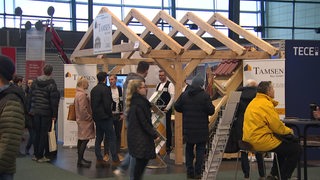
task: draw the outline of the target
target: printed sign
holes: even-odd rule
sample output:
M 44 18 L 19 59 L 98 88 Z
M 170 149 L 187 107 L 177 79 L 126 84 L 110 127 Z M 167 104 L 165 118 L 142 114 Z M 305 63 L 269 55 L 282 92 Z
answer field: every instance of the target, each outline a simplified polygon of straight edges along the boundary
M 265 60 L 244 60 L 243 63 L 243 82 L 245 82 L 249 79 L 253 79 L 259 83 L 259 82 L 264 81 L 271 81 L 274 87 L 275 93 L 275 97 L 274 99 L 279 102 L 278 106 L 276 108 L 280 116 L 280 118 L 284 118 L 285 114 L 285 84 L 284 86 L 285 78 L 285 63 L 283 59 L 267 59 Z
M 93 23 L 94 23 L 93 32 L 93 53 L 96 54 L 101 54 L 108 53 L 112 52 L 112 19 L 110 14 L 106 13 L 102 13 L 97 16 Z
M 311 116 L 310 104 L 317 104 L 317 106 L 320 106 L 320 86 L 319 79 L 320 57 L 320 41 L 294 40 L 285 40 L 285 61 L 286 73 L 285 77 L 286 109 L 286 116 L 300 118 L 309 119 Z

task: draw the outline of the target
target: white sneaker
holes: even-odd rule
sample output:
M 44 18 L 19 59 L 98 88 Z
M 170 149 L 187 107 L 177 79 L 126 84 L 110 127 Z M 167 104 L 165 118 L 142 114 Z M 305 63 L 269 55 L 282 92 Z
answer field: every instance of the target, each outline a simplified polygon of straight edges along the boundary
M 118 180 L 123 180 L 125 175 L 120 169 L 117 169 L 113 171 L 114 176 L 115 174 L 115 179 Z
M 37 162 L 41 163 L 45 162 L 49 162 L 51 160 L 45 157 L 42 158 L 37 160 Z

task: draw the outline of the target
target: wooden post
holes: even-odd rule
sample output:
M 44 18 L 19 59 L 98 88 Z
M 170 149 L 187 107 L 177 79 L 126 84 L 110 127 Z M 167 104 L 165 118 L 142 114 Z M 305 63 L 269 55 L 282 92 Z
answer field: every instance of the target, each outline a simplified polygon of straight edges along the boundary
M 175 127 L 174 125 L 175 131 L 175 164 L 183 164 L 183 160 L 184 154 L 183 147 L 182 122 L 182 114 L 176 111 L 175 112 Z M 175 84 L 175 102 L 180 95 L 182 91 L 182 86 L 186 77 L 184 77 L 183 69 L 181 59 L 178 57 L 175 62 L 176 79 L 177 79 L 176 83 Z

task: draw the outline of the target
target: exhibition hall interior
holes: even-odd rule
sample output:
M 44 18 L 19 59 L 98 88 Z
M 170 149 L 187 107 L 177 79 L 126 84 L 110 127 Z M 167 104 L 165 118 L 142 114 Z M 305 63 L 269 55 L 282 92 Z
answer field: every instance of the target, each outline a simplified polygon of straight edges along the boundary
M 32 146 L 27 145 L 32 136 L 33 125 L 25 128 L 16 160 L 16 169 L 14 179 L 54 180 L 63 179 L 73 180 L 98 179 L 173 179 L 177 180 L 190 179 L 284 179 L 319 180 L 320 160 L 320 84 L 318 79 L 320 63 L 320 0 L 314 0 L 158 0 L 147 1 L 141 0 L 0 0 L 0 54 L 9 57 L 15 66 L 15 77 L 20 77 L 27 99 L 29 79 L 35 81 L 42 77 L 48 64 L 53 68 L 50 78 L 54 79 L 59 97 L 56 120 L 52 125 L 55 149 L 51 151 L 51 140 L 45 137 L 44 158 L 38 158 L 34 150 L 34 141 L 30 141 Z M 149 139 L 154 135 L 153 158 L 145 158 L 148 153 L 142 153 L 143 157 L 136 155 L 133 144 L 140 144 L 136 141 L 132 141 L 138 134 L 128 128 L 131 124 L 124 117 L 130 119 L 125 110 L 127 84 L 134 74 L 145 81 L 137 90 L 145 88 L 147 93 L 143 97 L 148 100 L 148 125 L 155 132 L 152 136 L 146 128 L 141 130 Z M 113 141 L 108 132 L 101 137 L 96 114 L 92 104 L 103 99 L 104 94 L 94 101 L 91 92 L 101 83 L 108 89 L 107 96 L 113 99 L 108 110 L 114 121 L 111 128 L 114 132 Z M 84 140 L 80 138 L 80 115 L 71 118 L 71 107 L 75 107 L 75 112 L 82 113 L 77 107 L 76 100 L 83 78 L 87 84 L 83 91 L 86 95 L 89 115 L 93 125 L 94 136 Z M 253 144 L 254 140 L 247 137 L 260 123 L 249 124 L 249 119 L 260 118 L 266 123 L 258 131 L 269 128 L 268 136 L 273 137 L 263 145 L 278 144 L 267 150 Z M 197 85 L 209 102 L 209 107 L 201 109 L 197 103 L 204 99 L 199 97 L 191 101 L 192 105 L 181 105 L 185 97 L 192 97 L 192 91 Z M 252 82 L 256 82 L 255 93 L 249 101 L 244 94 L 246 88 L 250 87 Z M 291 143 L 295 144 L 298 150 L 296 161 L 289 158 Z M 270 105 L 262 102 L 261 109 L 251 107 L 262 96 L 266 96 Z M 131 163 L 128 169 L 121 169 L 129 154 Z M 286 131 L 293 135 L 290 140 L 278 135 Z M 148 70 L 142 73 L 138 66 L 144 63 L 148 64 Z M 138 175 L 141 164 L 146 159 L 150 159 Z M 99 74 L 105 75 L 105 81 L 99 82 Z M 208 125 L 203 128 L 200 119 L 204 119 Z M 276 128 L 269 123 L 270 119 L 277 122 Z M 200 132 L 192 137 L 187 134 L 191 132 Z M 115 160 L 113 151 L 117 151 L 118 160 Z M 80 146 L 85 140 L 84 153 Z M 202 140 L 201 143 L 192 141 L 193 138 Z M 213 106 L 213 112 L 205 112 Z M 262 134 L 257 141 L 266 138 Z M 242 110 L 242 123 L 240 119 L 240 110 Z M 97 153 L 101 149 L 102 159 Z M 259 163 L 262 159 L 263 165 L 262 169 Z M 30 102 L 32 108 L 33 102 L 31 95 Z M 26 116 L 35 117 L 29 112 Z M 116 116 L 121 124 L 116 123 Z M 269 111 L 265 115 L 261 111 Z M 97 139 L 104 142 L 96 143 Z

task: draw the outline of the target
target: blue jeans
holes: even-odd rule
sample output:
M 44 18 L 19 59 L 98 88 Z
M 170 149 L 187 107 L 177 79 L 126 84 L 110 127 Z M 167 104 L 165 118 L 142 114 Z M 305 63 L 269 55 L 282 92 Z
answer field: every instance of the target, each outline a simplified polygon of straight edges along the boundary
M 13 180 L 14 178 L 14 174 L 4 173 L 0 173 L 0 180 Z
M 133 179 L 134 179 L 134 168 L 136 164 L 136 159 L 133 157 L 128 153 L 126 153 L 126 154 L 123 161 L 121 163 L 119 167 L 118 165 L 118 169 L 123 172 L 129 169 L 129 172 L 130 180 Z
M 50 129 L 52 121 L 52 118 L 48 116 L 43 116 L 35 115 L 33 121 L 35 137 L 34 140 L 34 154 L 37 159 L 39 159 L 43 157 L 45 152 L 45 154 L 49 154 L 48 149 L 48 133 Z
M 115 132 L 113 126 L 113 119 L 111 118 L 103 120 L 97 121 L 96 122 L 96 132 L 95 149 L 95 153 L 97 160 L 103 160 L 103 157 L 101 153 L 101 144 L 105 135 L 110 145 L 109 150 L 110 148 L 111 156 L 113 161 L 119 161 L 119 159 L 116 150 L 116 141 Z
M 205 149 L 206 143 L 204 142 L 202 143 L 186 143 L 185 155 L 187 172 L 188 175 L 201 175 L 202 173 L 202 166 L 204 161 Z M 196 146 L 196 155 L 195 157 L 194 150 L 194 146 Z M 194 166 L 193 161 L 196 156 L 196 159 L 195 164 Z

